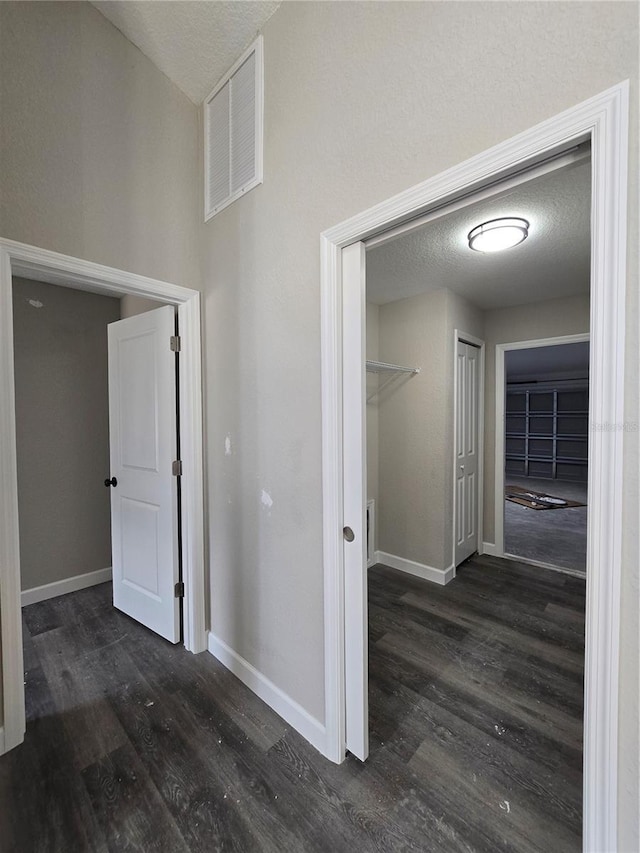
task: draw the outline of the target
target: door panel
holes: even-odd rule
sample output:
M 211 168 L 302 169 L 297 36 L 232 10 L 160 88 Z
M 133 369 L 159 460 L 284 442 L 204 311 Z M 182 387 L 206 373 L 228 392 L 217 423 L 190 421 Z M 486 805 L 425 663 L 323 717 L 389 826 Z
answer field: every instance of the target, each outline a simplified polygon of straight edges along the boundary
M 170 339 L 174 332 L 174 309 L 168 306 L 110 324 L 108 328 L 109 362 L 110 477 L 116 477 L 117 485 L 111 487 L 112 550 L 114 606 L 173 643 L 180 642 L 180 599 L 175 598 L 175 584 L 179 580 L 177 480 L 172 474 L 172 462 L 177 456 L 175 353 L 170 350 Z
M 131 587 L 150 594 L 159 600 L 158 552 L 159 522 L 160 507 L 121 496 L 119 504 L 122 548 L 121 552 L 122 564 L 121 576 L 123 585 Z
M 456 359 L 456 409 L 455 442 L 456 447 L 455 488 L 456 499 L 455 504 L 455 565 L 457 566 L 478 549 L 478 438 L 479 348 L 457 340 Z
M 346 745 L 348 750 L 364 762 L 368 754 L 368 641 L 367 578 L 366 555 L 366 429 L 365 390 L 366 386 L 365 363 L 365 248 L 363 243 L 357 243 L 342 250 L 344 300 L 343 305 L 343 406 L 344 418 L 343 447 L 344 482 L 344 524 L 352 529 L 354 536 L 353 541 L 344 540 L 345 644 Z

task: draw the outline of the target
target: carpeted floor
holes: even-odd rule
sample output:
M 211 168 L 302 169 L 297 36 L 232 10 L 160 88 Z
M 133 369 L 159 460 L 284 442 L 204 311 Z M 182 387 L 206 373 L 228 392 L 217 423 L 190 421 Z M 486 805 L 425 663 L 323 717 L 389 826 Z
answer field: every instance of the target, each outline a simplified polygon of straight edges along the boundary
M 536 511 L 505 500 L 505 553 L 584 573 L 586 569 L 586 537 L 587 507 L 564 508 L 555 510 Z M 587 502 L 587 485 L 581 483 L 517 477 L 508 475 L 504 484 L 522 486 L 532 490 L 571 500 Z

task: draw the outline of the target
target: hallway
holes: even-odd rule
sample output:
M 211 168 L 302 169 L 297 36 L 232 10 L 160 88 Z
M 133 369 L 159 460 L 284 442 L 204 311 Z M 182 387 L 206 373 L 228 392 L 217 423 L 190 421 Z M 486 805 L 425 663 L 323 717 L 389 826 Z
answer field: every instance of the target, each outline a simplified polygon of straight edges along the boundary
M 325 760 L 210 655 L 193 656 L 159 638 L 112 608 L 108 583 L 24 608 L 28 728 L 25 743 L 0 759 L 0 832 L 3 853 L 34 851 L 259 851 L 336 853 L 382 851 L 579 851 L 581 802 L 582 663 L 584 584 L 579 579 L 490 558 L 474 558 L 465 564 L 452 584 L 442 588 L 380 566 L 370 570 L 370 694 L 371 756 L 364 765 L 350 756 L 340 767 Z

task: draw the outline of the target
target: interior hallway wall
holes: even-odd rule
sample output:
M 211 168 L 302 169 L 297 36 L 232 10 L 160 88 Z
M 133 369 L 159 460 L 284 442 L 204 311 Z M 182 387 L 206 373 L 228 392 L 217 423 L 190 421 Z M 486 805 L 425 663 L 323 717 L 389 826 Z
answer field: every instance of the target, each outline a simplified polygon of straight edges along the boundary
M 111 567 L 110 495 L 103 482 L 109 471 L 107 324 L 120 318 L 120 299 L 16 278 L 13 282 L 13 298 L 17 449 L 21 576 L 22 590 Z
M 162 302 L 142 297 L 134 296 L 128 294 L 120 298 L 121 310 L 121 318 L 125 318 L 138 315 L 160 307 L 166 304 Z
M 484 542 L 495 543 L 495 409 L 496 403 L 495 390 L 495 349 L 497 344 L 528 340 L 534 340 L 589 332 L 590 320 L 590 302 L 588 294 L 546 301 L 485 312 L 486 371 L 484 465 Z
M 447 365 L 446 320 L 448 293 L 442 290 L 384 304 L 380 309 L 380 356 L 382 361 L 421 369 L 417 375 L 399 375 L 379 396 L 379 495 L 377 524 L 381 551 L 441 570 L 450 565 L 450 552 L 446 540 L 447 506 L 443 497 L 447 480 L 445 455 L 447 443 L 445 410 L 448 402 L 448 389 L 453 363 Z
M 0 111 L 3 117 L 0 133 L 0 236 L 197 289 L 200 283 L 198 240 L 200 217 L 198 174 L 198 113 L 195 105 L 130 42 L 88 2 L 0 2 Z
M 453 470 L 454 332 L 456 328 L 482 339 L 483 313 L 463 298 L 446 289 L 436 291 L 382 305 L 379 314 L 380 357 L 382 361 L 420 368 L 420 373 L 412 377 L 400 376 L 379 396 L 379 511 L 377 521 L 381 551 L 437 569 L 445 570 L 453 564 Z
M 88 2 L 0 2 L 0 236 L 190 287 L 200 287 L 199 226 L 202 218 L 198 181 L 198 110 L 181 91 Z
M 265 183 L 201 226 L 205 300 L 209 529 L 211 548 L 211 615 L 213 632 L 319 721 L 325 720 L 321 432 L 320 260 L 319 237 L 322 231 L 630 77 L 631 81 L 631 188 L 638 182 L 638 9 L 634 3 L 350 2 L 284 2 L 265 26 Z M 638 510 L 638 436 L 628 432 L 626 454 L 621 711 L 621 818 L 626 840 L 637 838 L 638 674 L 638 547 L 635 533 Z M 637 192 L 630 196 L 627 416 L 638 422 Z M 469 86 L 470 77 L 482 78 L 482 86 Z

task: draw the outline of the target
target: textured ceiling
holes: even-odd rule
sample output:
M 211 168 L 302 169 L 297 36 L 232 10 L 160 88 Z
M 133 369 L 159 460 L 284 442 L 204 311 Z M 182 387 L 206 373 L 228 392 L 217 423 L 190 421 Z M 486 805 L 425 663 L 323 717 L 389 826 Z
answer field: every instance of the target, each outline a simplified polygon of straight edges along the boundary
M 546 300 L 588 292 L 590 281 L 590 163 L 587 161 L 562 168 L 508 191 L 503 195 L 471 205 L 426 224 L 419 230 L 367 251 L 367 301 L 380 304 L 448 287 L 484 310 Z M 502 216 L 520 216 L 531 223 L 529 236 L 522 244 L 499 253 L 483 254 L 468 249 L 467 234 L 476 224 Z
M 91 0 L 92 4 L 107 18 L 195 103 L 200 103 L 255 38 L 260 30 L 281 3 L 249 0 L 203 0 L 196 2 L 189 0 L 143 0 Z

